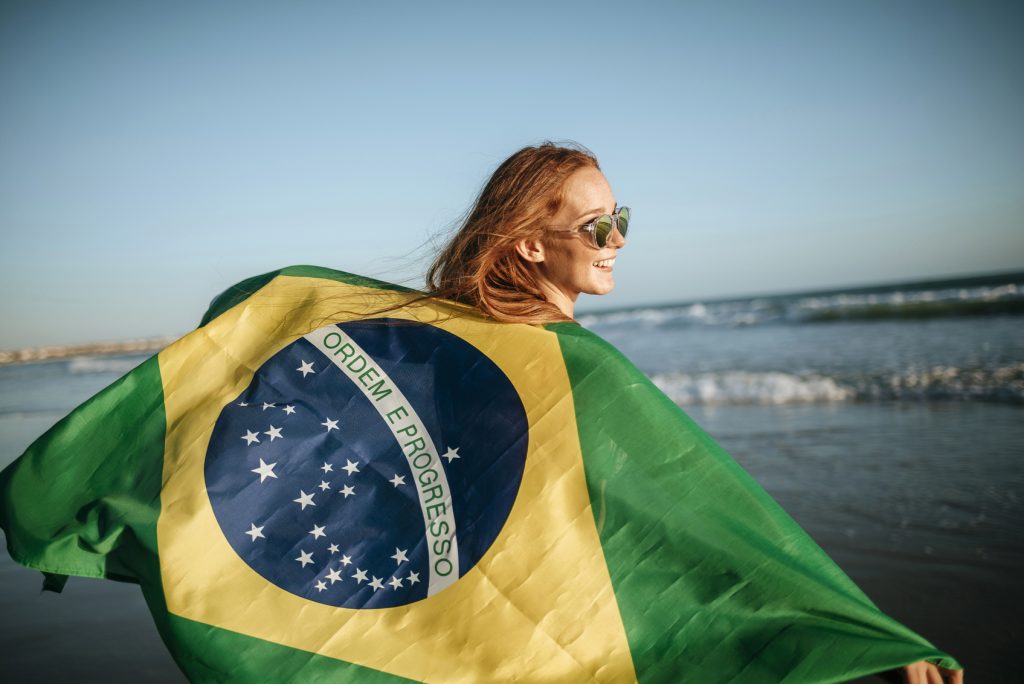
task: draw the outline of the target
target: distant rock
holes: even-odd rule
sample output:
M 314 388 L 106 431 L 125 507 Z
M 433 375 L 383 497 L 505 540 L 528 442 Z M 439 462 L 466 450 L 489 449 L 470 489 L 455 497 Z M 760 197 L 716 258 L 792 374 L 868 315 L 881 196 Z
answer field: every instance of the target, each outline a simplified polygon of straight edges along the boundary
M 136 339 L 61 346 L 51 346 L 0 351 L 0 365 L 34 362 L 86 355 L 91 356 L 120 354 L 153 351 L 159 351 L 177 338 L 173 337 L 159 337 L 157 338 L 140 338 Z

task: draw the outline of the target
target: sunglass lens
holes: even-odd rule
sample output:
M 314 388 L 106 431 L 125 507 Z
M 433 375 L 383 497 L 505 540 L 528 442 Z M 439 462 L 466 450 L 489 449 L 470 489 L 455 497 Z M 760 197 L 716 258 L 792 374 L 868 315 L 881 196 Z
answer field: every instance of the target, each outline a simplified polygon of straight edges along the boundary
M 597 246 L 602 248 L 606 245 L 608 237 L 612 231 L 613 223 L 612 217 L 608 215 L 604 215 L 596 219 L 594 235 Z
M 630 209 L 627 207 L 621 207 L 618 214 L 617 227 L 619 232 L 622 237 L 626 236 L 630 219 Z

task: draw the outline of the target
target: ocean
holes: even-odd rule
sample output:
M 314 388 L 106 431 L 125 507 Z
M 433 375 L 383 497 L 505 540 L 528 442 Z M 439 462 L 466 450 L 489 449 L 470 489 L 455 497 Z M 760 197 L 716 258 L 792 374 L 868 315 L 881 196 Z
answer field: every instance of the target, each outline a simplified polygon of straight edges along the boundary
M 1024 562 L 1024 272 L 994 276 L 618 310 L 581 315 L 580 323 L 613 343 L 735 457 L 883 609 L 962 661 L 970 682 L 1000 682 L 1024 663 L 1018 643 L 1024 636 L 1024 590 L 1019 580 Z M 137 586 L 73 577 L 61 595 L 40 592 L 40 575 L 17 565 L 4 553 L 0 561 L 0 654 L 8 681 L 184 681 L 158 638 Z M 72 408 L 146 358 L 139 354 L 74 358 L 0 367 L 0 467 L 12 461 L 27 445 Z

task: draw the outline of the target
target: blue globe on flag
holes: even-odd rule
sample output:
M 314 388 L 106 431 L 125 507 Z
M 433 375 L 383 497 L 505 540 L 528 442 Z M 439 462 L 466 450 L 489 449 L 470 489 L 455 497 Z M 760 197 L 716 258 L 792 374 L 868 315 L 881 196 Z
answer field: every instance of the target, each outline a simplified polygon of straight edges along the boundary
M 528 426 L 524 407 L 510 380 L 485 354 L 455 335 L 429 325 L 395 319 L 379 318 L 322 327 L 287 345 L 258 369 L 246 390 L 220 412 L 208 447 L 204 468 L 207 491 L 220 528 L 233 549 L 252 569 L 280 588 L 313 601 L 346 608 L 385 608 L 410 604 L 442 591 L 468 572 L 491 546 L 509 515 L 521 483 L 527 450 Z

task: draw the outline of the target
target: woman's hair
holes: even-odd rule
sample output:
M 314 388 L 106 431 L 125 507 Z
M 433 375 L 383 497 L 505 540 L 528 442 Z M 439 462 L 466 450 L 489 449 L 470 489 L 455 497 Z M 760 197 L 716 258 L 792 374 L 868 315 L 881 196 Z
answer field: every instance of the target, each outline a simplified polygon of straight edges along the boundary
M 516 246 L 521 240 L 541 237 L 551 219 L 560 208 L 567 179 L 576 171 L 588 167 L 599 168 L 596 156 L 577 144 L 559 145 L 546 141 L 539 145 L 522 148 L 502 163 L 486 183 L 454 235 L 437 256 L 427 272 L 427 288 L 429 295 L 468 304 L 502 322 L 541 323 L 571 320 L 543 296 L 535 268 L 517 254 Z

